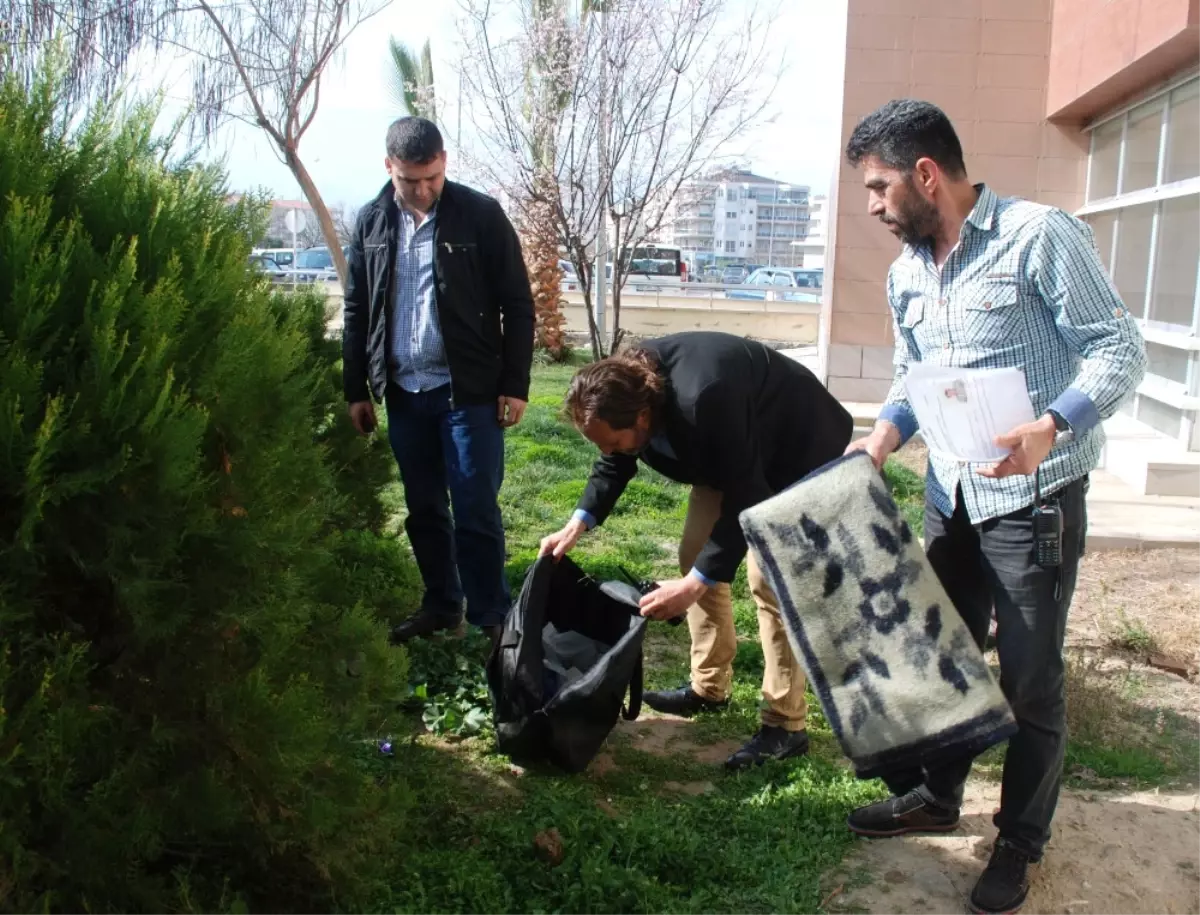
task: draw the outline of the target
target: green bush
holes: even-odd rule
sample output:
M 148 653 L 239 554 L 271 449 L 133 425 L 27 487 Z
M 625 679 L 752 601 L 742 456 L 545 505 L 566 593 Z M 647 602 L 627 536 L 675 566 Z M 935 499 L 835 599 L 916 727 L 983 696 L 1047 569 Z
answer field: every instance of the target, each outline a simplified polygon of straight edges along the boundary
M 261 228 L 261 209 L 249 202 L 228 206 L 220 173 L 202 167 L 162 165 L 167 152 L 153 138 L 153 110 L 92 114 L 76 131 L 65 128 L 50 79 L 28 97 L 11 79 L 0 90 L 0 910 L 208 910 L 353 908 L 385 880 L 406 810 L 402 789 L 376 780 L 372 735 L 383 732 L 405 682 L 404 655 L 388 646 L 360 568 L 395 542 L 341 533 L 346 528 L 378 529 L 384 516 L 374 488 L 391 474 L 385 445 L 353 439 L 343 418 L 334 344 L 325 339 L 322 299 L 277 295 L 247 267 L 248 241 Z

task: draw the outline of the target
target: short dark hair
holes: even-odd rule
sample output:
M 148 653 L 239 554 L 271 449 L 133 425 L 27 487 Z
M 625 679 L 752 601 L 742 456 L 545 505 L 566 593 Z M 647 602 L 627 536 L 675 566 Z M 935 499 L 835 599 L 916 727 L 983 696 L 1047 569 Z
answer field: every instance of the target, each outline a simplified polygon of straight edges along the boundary
M 387 155 L 395 161 L 422 164 L 430 162 L 444 151 L 444 141 L 441 133 L 434 123 L 422 117 L 408 116 L 394 121 L 389 128 L 386 141 Z
M 856 167 L 867 157 L 876 157 L 886 165 L 910 173 L 919 159 L 930 158 L 953 180 L 967 176 L 961 143 L 951 122 L 942 110 L 932 103 L 911 99 L 892 100 L 863 118 L 855 128 L 847 144 L 846 157 L 850 164 Z
M 642 349 L 632 349 L 592 363 L 580 369 L 571 380 L 565 400 L 565 413 L 577 428 L 582 429 L 594 420 L 600 419 L 618 431 L 634 427 L 642 410 L 649 409 L 655 418 L 665 398 L 665 383 L 658 370 L 658 361 L 653 353 Z

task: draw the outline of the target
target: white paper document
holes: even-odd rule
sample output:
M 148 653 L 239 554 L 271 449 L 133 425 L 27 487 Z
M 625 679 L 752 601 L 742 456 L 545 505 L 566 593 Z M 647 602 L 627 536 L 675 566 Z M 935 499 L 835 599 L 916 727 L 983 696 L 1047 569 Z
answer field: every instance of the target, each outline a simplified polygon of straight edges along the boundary
M 1023 370 L 1013 368 L 985 369 L 958 369 L 915 362 L 910 364 L 906 379 L 908 397 L 923 437 L 930 450 L 959 461 L 989 463 L 1001 461 L 1010 451 L 995 445 L 995 438 L 1035 419 Z

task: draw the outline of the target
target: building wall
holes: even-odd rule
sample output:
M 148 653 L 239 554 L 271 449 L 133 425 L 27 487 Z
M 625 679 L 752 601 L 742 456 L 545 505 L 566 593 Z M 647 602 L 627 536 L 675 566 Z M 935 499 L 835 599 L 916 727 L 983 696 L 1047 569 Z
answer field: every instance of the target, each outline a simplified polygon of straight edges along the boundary
M 1020 196 L 1072 210 L 1082 204 L 1086 172 L 1087 139 L 1077 125 L 1051 123 L 1046 116 L 1052 33 L 1052 0 L 849 0 L 842 130 L 842 147 L 860 118 L 894 97 L 916 97 L 938 104 L 953 121 L 963 144 L 969 176 L 1003 194 Z M 827 276 L 829 340 L 824 362 L 829 389 L 842 400 L 874 402 L 885 397 L 892 377 L 893 328 L 885 293 L 886 272 L 900 245 L 878 221 L 866 214 L 867 200 L 860 173 L 843 162 L 839 167 L 836 207 L 831 214 L 831 230 L 837 234 L 831 282 Z
M 1193 61 L 1200 38 L 1200 0 L 1062 0 L 1054 0 L 1051 63 L 1047 88 L 1047 110 L 1051 117 L 1063 121 L 1077 121 L 1105 112 L 1147 87 L 1170 76 Z

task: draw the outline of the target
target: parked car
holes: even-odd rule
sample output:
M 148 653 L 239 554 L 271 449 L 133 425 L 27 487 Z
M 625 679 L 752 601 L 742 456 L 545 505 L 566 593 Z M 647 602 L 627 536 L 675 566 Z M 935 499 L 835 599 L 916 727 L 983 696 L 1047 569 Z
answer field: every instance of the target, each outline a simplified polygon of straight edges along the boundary
M 749 274 L 749 270 L 745 266 L 739 265 L 725 267 L 722 272 L 720 283 L 727 285 L 737 285 L 745 282 Z
M 721 284 L 724 271 L 722 268 L 712 265 L 708 265 L 696 272 L 695 276 L 697 282 L 713 284 Z
M 570 291 L 576 291 L 579 287 L 579 278 L 572 262 L 565 259 L 559 259 L 558 265 L 563 274 L 561 282 L 561 290 L 565 292 Z
M 726 291 L 726 298 L 761 300 L 767 299 L 769 290 L 775 292 L 771 297 L 777 300 L 819 302 L 822 298 L 814 285 L 812 274 L 816 272 L 793 268 L 777 268 L 768 267 L 755 270 L 745 281 L 743 285 L 756 288 L 731 289 Z
M 249 259 L 250 266 L 260 271 L 269 277 L 273 283 L 280 283 L 288 281 L 290 272 L 280 267 L 276 260 L 268 256 L 259 254 L 252 254 Z
M 337 282 L 338 278 L 330 250 L 326 245 L 307 249 L 298 253 L 296 259 L 295 275 L 297 283 Z M 344 246 L 342 254 L 346 254 L 347 250 Z
M 252 254 L 265 256 L 271 259 L 281 268 L 288 271 L 293 265 L 296 252 L 289 248 L 266 248 L 255 250 Z

